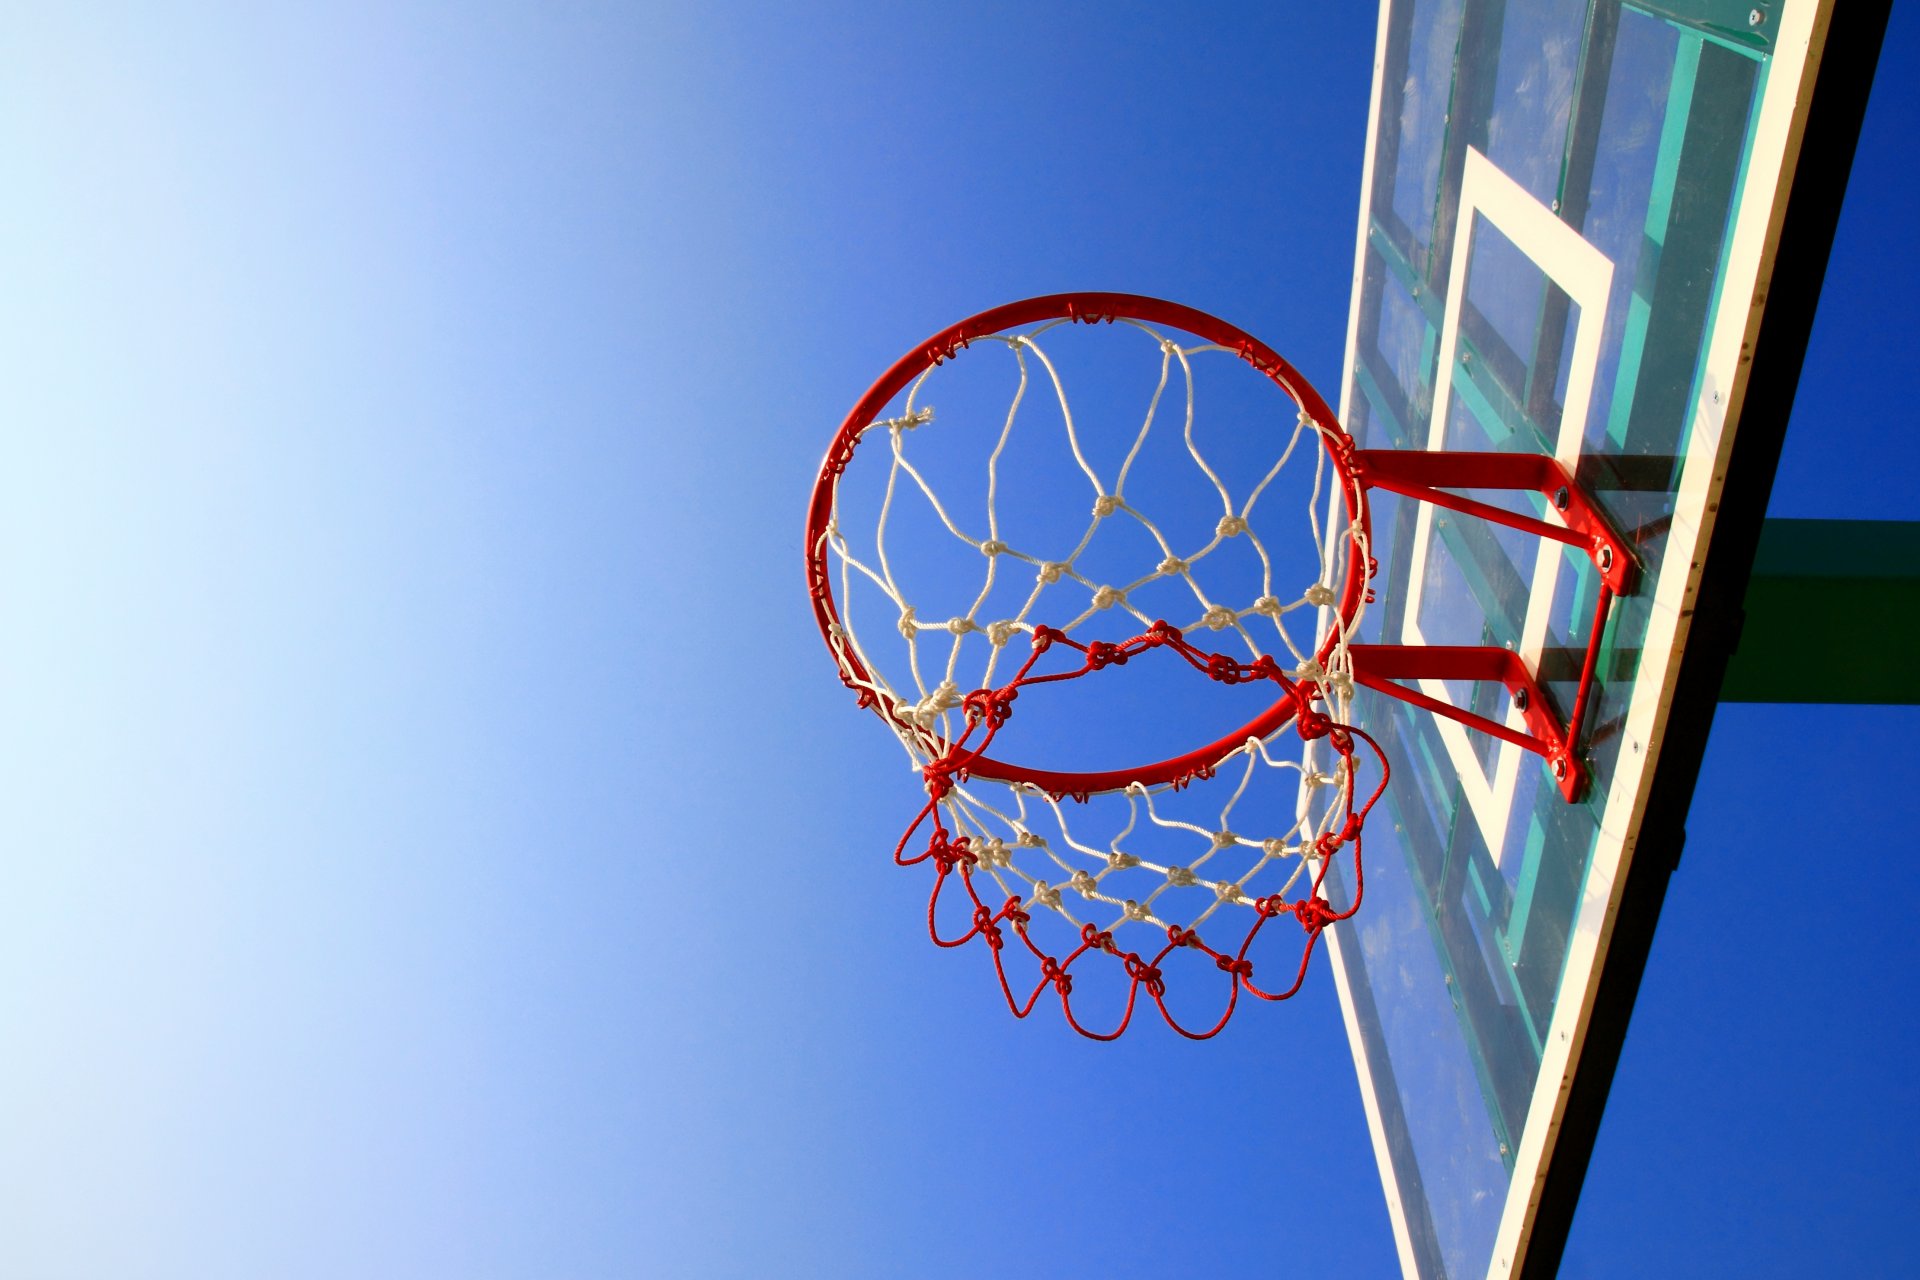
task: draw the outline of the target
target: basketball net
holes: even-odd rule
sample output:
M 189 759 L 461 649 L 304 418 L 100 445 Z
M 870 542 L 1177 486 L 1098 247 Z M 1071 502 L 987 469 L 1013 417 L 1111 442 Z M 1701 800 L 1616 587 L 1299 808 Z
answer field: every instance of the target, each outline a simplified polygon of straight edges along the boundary
M 1320 933 L 1361 905 L 1363 822 L 1387 783 L 1386 759 L 1372 739 L 1351 725 L 1353 638 L 1365 609 L 1371 564 L 1365 506 L 1341 461 L 1353 444 L 1282 363 L 1134 319 L 1077 315 L 1014 333 L 968 334 L 912 378 L 893 417 L 849 424 L 822 474 L 832 505 L 808 547 L 828 642 L 844 680 L 899 741 L 927 794 L 893 853 L 896 864 L 931 871 L 927 929 L 937 946 L 987 951 L 1009 1009 L 1025 1018 L 1051 988 L 1071 1026 L 1096 1040 L 1119 1036 L 1145 996 L 1181 1035 L 1204 1039 L 1223 1029 L 1243 994 L 1278 1002 L 1299 992 Z M 991 750 L 1010 719 L 1065 681 L 1084 681 L 1104 697 L 1123 697 L 1126 665 L 1163 662 L 1224 685 L 1245 685 L 1264 711 L 1242 732 L 1150 766 L 1100 773 L 1052 771 L 996 759 Z M 1018 379 L 986 467 L 984 516 L 975 521 L 942 501 L 932 469 L 915 461 L 915 437 L 941 428 L 925 390 L 935 369 L 970 343 L 1010 354 Z M 1042 340 L 1061 324 L 1102 319 L 1158 363 L 1158 378 L 1123 463 L 1110 473 L 1093 465 L 1061 375 Z M 1293 424 L 1259 482 L 1235 494 L 1195 440 L 1195 365 L 1223 357 L 1248 360 L 1293 401 Z M 1011 437 L 1042 416 L 1063 433 L 1079 476 L 1056 477 L 1055 500 L 1070 505 L 1079 486 L 1090 511 L 1077 544 L 1017 546 L 1003 536 L 1001 471 Z M 1209 540 L 1177 546 L 1128 488 L 1150 435 L 1178 430 L 1187 457 L 1217 496 L 1220 511 Z M 966 611 L 928 617 L 888 536 L 898 511 L 924 502 L 942 529 L 979 556 L 979 587 L 938 584 L 950 598 L 972 598 Z M 1305 522 L 1314 545 L 1276 558 L 1252 519 L 1288 467 L 1314 469 Z M 1127 522 L 1145 531 L 1158 553 L 1124 581 L 1095 580 L 1080 569 L 1089 550 Z M 877 517 L 851 541 L 838 482 L 850 464 L 888 468 Z M 1125 997 L 1103 1001 L 1118 1024 L 1090 1027 L 1076 1014 L 1074 982 L 1098 964 L 1118 969 Z M 1192 607 L 1170 623 L 1135 607 L 1141 588 L 1167 581 L 1191 593 Z M 1253 795 L 1284 790 L 1293 803 L 1265 805 L 1267 829 L 1236 827 Z M 1350 863 L 1351 897 L 1337 906 L 1323 890 L 1335 861 Z M 1218 996 L 1167 998 L 1176 968 L 1182 979 L 1217 983 Z M 1017 610 L 996 615 L 988 607 L 1030 581 Z M 1255 557 L 1219 553 L 1243 539 Z M 1230 558 L 1258 574 L 1214 570 Z M 1284 934 L 1304 930 L 1297 957 Z M 884 606 L 855 608 L 855 592 Z M 1284 577 L 1290 563 L 1308 582 Z

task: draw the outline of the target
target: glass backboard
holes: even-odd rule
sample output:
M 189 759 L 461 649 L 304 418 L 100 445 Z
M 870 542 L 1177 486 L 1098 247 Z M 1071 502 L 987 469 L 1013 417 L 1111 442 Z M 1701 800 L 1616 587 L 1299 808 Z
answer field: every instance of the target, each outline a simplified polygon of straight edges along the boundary
M 1832 21 L 1829 2 L 1386 0 L 1382 3 L 1341 416 L 1363 448 L 1533 451 L 1557 456 L 1632 542 L 1643 577 L 1607 620 L 1585 740 L 1593 782 L 1580 803 L 1565 802 L 1540 758 L 1377 695 L 1358 713 L 1387 749 L 1394 769 L 1387 819 L 1370 821 L 1366 909 L 1330 935 L 1335 971 L 1404 1270 L 1409 1277 L 1501 1277 L 1553 1266 L 1570 1212 L 1598 1119 L 1569 1111 L 1604 1094 L 1625 1022 L 1605 1009 L 1608 965 L 1622 968 L 1627 1007 L 1638 978 L 1717 687 L 1682 689 L 1688 650 L 1727 634 L 1697 622 L 1706 562 L 1743 584 L 1779 445 L 1778 428 L 1742 429 L 1772 408 L 1745 406 L 1765 380 L 1752 366 L 1778 264 L 1817 288 L 1832 217 L 1797 264 L 1781 257 L 1787 211 L 1798 202 L 1838 206 L 1838 190 L 1806 195 L 1794 174 L 1814 144 L 1839 148 L 1842 186 L 1859 113 L 1808 122 Z M 1362 639 L 1379 643 L 1497 645 L 1520 652 L 1565 712 L 1586 649 L 1597 575 L 1589 556 L 1440 509 L 1377 494 L 1374 523 L 1381 600 Z M 1499 685 L 1429 681 L 1424 691 L 1518 726 Z M 1715 542 L 1723 502 L 1754 532 Z M 1782 353 L 1788 401 L 1801 350 L 1788 339 L 1764 349 Z M 1683 800 L 1674 811 L 1648 808 L 1662 784 Z M 1811 314 L 1812 293 L 1802 287 L 1791 304 Z M 1629 894 L 1636 873 L 1654 888 Z

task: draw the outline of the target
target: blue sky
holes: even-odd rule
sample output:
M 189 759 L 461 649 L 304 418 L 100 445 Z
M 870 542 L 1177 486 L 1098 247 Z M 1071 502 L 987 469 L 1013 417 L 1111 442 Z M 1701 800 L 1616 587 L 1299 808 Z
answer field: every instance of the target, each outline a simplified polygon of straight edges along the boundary
M 0 481 L 0 1026 L 0 1275 L 39 1277 L 808 1276 L 1151 1274 L 1391 1273 L 1387 1219 L 1329 980 L 1197 1047 L 1151 1028 L 1107 1049 L 1004 1015 L 977 965 L 933 953 L 916 927 L 925 885 L 885 863 L 900 822 L 896 749 L 852 709 L 813 633 L 799 574 L 800 515 L 821 450 L 855 394 L 910 341 L 984 305 L 1073 286 L 1167 295 L 1247 323 L 1331 394 L 1338 384 L 1373 35 L 1372 17 L 1128 6 L 934 8 L 570 5 L 64 9 L 21 18 L 0 59 L 0 285 L 6 467 Z M 1910 835 L 1883 801 L 1917 786 L 1909 709 L 1724 708 L 1567 1259 L 1568 1275 L 1628 1275 L 1618 1231 L 1691 1260 L 1674 1273 L 1808 1274 L 1844 1236 L 1872 1275 L 1903 1255 L 1915 1119 L 1899 1071 L 1913 1047 Z M 1920 290 L 1906 228 L 1920 28 L 1896 14 L 1773 508 L 1777 515 L 1918 518 L 1916 450 L 1894 378 L 1912 349 L 1885 302 Z

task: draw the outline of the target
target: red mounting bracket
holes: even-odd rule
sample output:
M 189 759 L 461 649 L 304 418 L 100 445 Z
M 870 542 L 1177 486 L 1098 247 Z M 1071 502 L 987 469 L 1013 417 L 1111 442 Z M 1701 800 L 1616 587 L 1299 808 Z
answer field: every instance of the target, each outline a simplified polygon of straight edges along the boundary
M 1540 454 L 1355 450 L 1350 454 L 1352 476 L 1364 487 L 1382 489 L 1584 550 L 1602 579 L 1572 710 L 1561 724 L 1533 673 L 1513 651 L 1496 647 L 1357 644 L 1350 647 L 1355 682 L 1543 756 L 1568 802 L 1580 800 L 1589 776 L 1580 756 L 1581 732 L 1603 636 L 1614 598 L 1632 592 L 1638 569 L 1626 543 L 1556 459 Z M 1500 681 L 1524 716 L 1525 733 L 1396 682 L 1421 678 Z M 1460 489 L 1537 491 L 1566 522 L 1558 525 L 1446 491 Z

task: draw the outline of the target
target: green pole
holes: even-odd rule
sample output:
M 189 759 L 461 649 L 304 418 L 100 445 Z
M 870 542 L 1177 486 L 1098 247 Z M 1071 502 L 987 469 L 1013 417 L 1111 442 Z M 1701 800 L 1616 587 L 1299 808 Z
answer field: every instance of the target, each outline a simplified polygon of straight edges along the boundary
M 1767 519 L 1744 602 L 1745 620 L 1737 650 L 1729 661 L 1720 699 L 1726 702 L 1920 704 L 1920 522 Z

